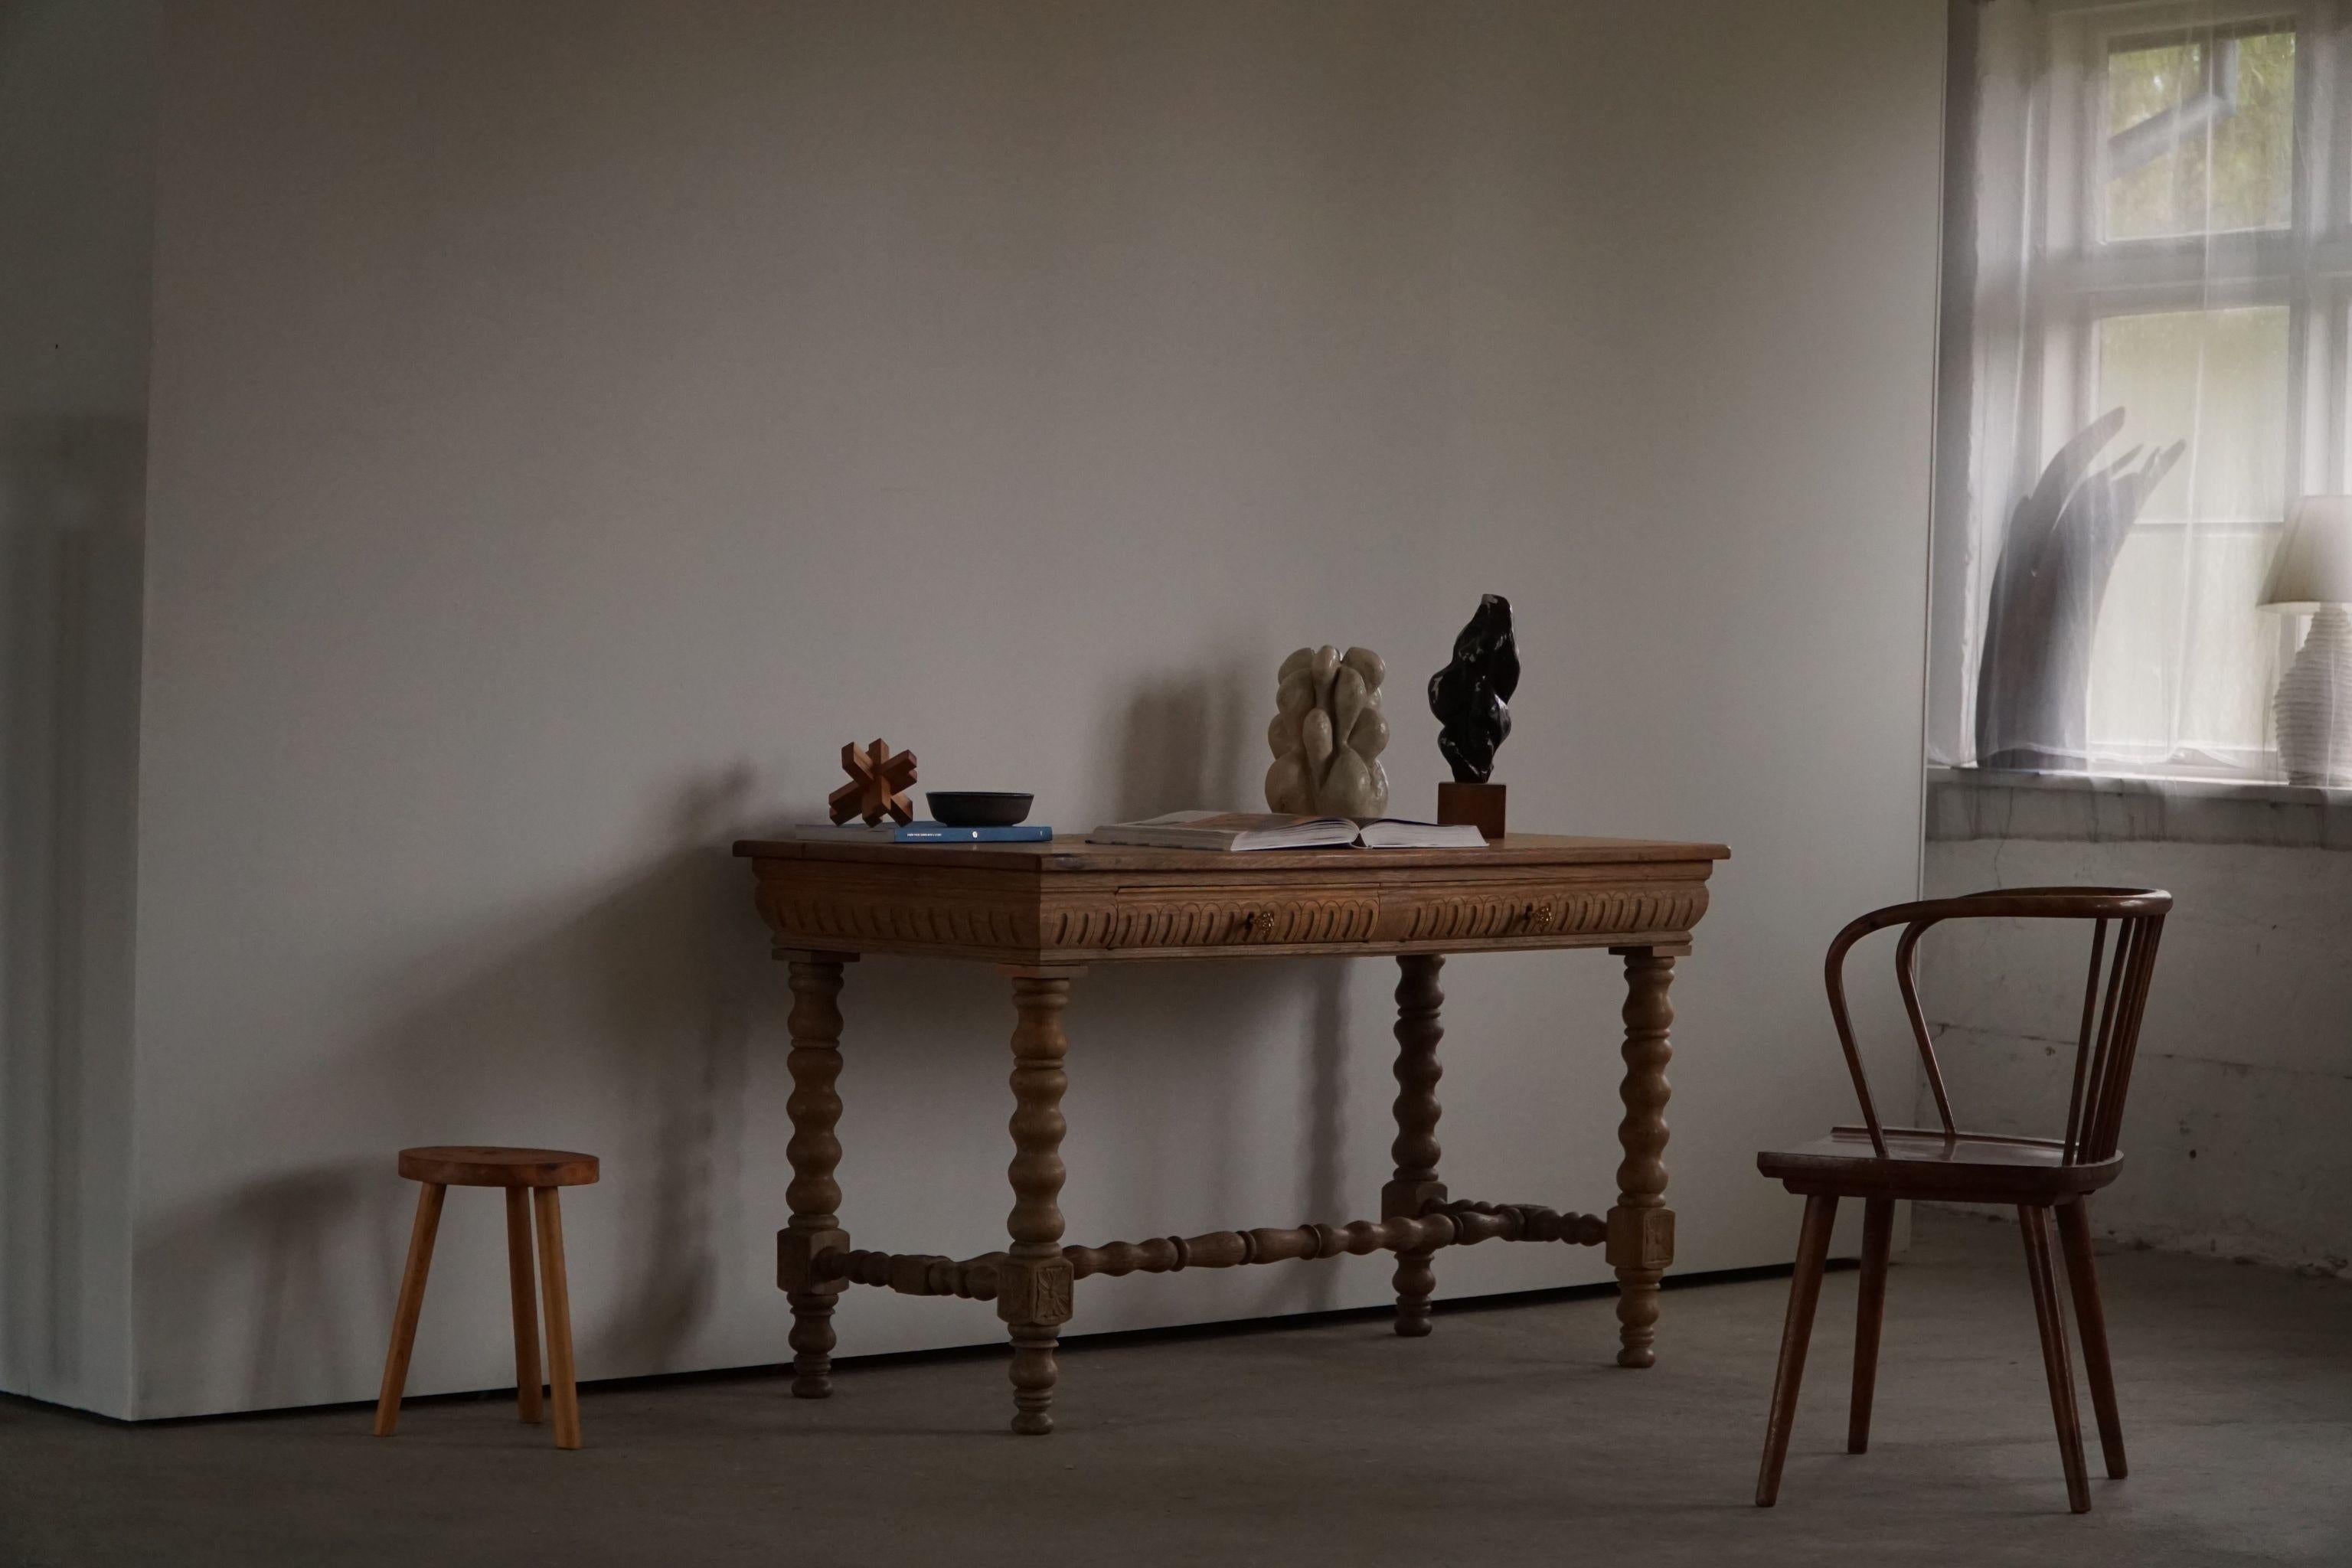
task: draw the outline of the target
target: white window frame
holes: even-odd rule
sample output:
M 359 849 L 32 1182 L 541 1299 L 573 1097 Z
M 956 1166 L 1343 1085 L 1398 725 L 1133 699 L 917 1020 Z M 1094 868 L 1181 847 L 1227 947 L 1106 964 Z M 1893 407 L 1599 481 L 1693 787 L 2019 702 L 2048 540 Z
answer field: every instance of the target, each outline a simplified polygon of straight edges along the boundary
M 2343 107 L 2352 77 L 2342 0 L 2046 0 L 2050 111 L 2041 132 L 2041 197 L 2027 285 L 2028 395 L 2037 395 L 2043 451 L 2054 450 L 2098 415 L 2096 343 L 2100 323 L 2115 317 L 2168 310 L 2284 304 L 2288 311 L 2288 406 L 2284 495 L 2347 490 L 2347 380 L 2352 380 L 2352 146 Z M 2293 26 L 2296 34 L 2295 123 L 2291 216 L 2286 227 L 2146 238 L 2104 237 L 2107 143 L 2105 89 L 2110 51 L 2170 36 L 2226 35 Z M 2278 774 L 2268 737 L 2262 748 L 2207 746 L 2134 765 L 2132 772 L 2262 779 Z M 2300 617 L 2280 616 L 2279 668 L 2290 660 L 2304 631 Z M 2284 519 L 2247 519 L 2247 529 L 2275 534 Z M 2135 523 L 2135 530 L 2188 526 L 2158 519 Z

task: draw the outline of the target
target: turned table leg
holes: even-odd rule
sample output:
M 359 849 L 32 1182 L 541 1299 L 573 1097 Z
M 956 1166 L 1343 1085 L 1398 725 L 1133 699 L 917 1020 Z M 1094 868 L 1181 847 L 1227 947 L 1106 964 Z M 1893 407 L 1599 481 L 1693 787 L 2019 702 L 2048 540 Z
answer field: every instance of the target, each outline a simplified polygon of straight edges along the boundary
M 997 1269 L 997 1309 L 1013 1345 L 1011 1377 L 1017 1406 L 1011 1428 L 1019 1435 L 1050 1434 L 1059 1326 L 1072 1316 L 1073 1268 L 1060 1250 L 1065 1224 L 1057 1201 L 1066 1172 L 1059 1151 L 1066 1125 L 1060 1107 L 1066 1082 L 1064 1062 L 1068 1047 L 1061 1019 L 1076 969 L 1004 966 L 1013 982 L 1016 1012 L 1011 1079 L 1015 1104 L 1009 1124 L 1015 1152 L 1007 1172 L 1015 1199 L 1007 1221 L 1011 1245 Z
M 810 1261 L 821 1252 L 847 1249 L 850 1237 L 840 1228 L 836 1209 L 842 1194 L 835 1175 L 842 1151 L 835 1131 L 842 1107 L 836 1090 L 842 1017 L 837 1004 L 847 954 L 807 952 L 787 955 L 793 1001 L 788 1026 L 793 1045 L 786 1062 L 794 1085 L 786 1104 L 793 1130 L 785 1152 L 794 1174 L 786 1191 L 791 1215 L 787 1230 L 779 1234 L 779 1283 L 785 1290 L 794 1317 L 789 1342 L 794 1353 L 792 1392 L 796 1398 L 823 1398 L 831 1393 L 831 1353 L 837 1341 L 831 1321 L 835 1297 L 845 1288 L 841 1280 L 817 1281 L 810 1279 Z
M 1622 1053 L 1626 1068 L 1620 1092 L 1625 1110 L 1618 1134 L 1625 1155 L 1618 1170 L 1619 1199 L 1607 1216 L 1606 1255 L 1620 1281 L 1618 1314 L 1622 1329 L 1618 1365 L 1640 1369 L 1653 1365 L 1660 1279 L 1673 1258 L 1674 1214 L 1663 1202 L 1668 1176 L 1662 1155 L 1669 1134 L 1664 1115 L 1670 1093 L 1665 1071 L 1672 1056 L 1668 1035 L 1673 1015 L 1668 997 L 1674 958 L 1651 947 L 1612 949 L 1623 956 L 1629 992 L 1622 1014 L 1626 1032 Z
M 1393 1072 L 1401 1089 L 1393 1105 L 1398 1131 L 1391 1152 L 1396 1172 L 1381 1194 L 1381 1217 L 1418 1217 L 1426 1203 L 1446 1201 L 1447 1190 L 1436 1176 L 1441 1150 L 1434 1132 L 1441 1112 L 1435 1089 L 1442 1074 L 1436 1050 L 1444 1032 L 1438 1019 L 1443 997 L 1436 980 L 1444 958 L 1434 954 L 1406 954 L 1399 957 L 1401 974 L 1395 994 L 1399 1014 L 1394 1031 L 1399 1049 Z M 1396 1295 L 1395 1331 L 1402 1337 L 1422 1337 L 1431 1332 L 1430 1298 L 1435 1283 L 1430 1250 L 1400 1251 L 1392 1280 Z

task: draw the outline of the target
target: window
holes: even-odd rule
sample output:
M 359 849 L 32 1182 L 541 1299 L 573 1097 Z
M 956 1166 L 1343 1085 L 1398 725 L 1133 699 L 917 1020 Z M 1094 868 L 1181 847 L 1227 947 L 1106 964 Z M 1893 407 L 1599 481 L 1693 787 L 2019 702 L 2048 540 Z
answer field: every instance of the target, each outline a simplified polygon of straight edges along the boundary
M 2103 114 L 2105 174 L 2096 195 L 2103 240 L 2117 241 L 2288 227 L 2292 222 L 2295 33 L 2289 25 L 2224 30 L 2193 25 L 2145 37 L 2111 39 L 2105 45 Z
M 2068 669 L 2079 711 L 2033 752 L 2098 771 L 2271 775 L 2269 696 L 2302 628 L 2255 603 L 2289 500 L 2298 494 L 2352 489 L 2347 479 L 2347 298 L 2352 298 L 2352 188 L 2347 188 L 2346 30 L 2336 5 L 2286 0 L 2093 5 L 2083 0 L 1957 0 L 1966 38 L 1956 58 L 1951 173 L 1964 197 L 1948 244 L 1946 398 L 1965 398 L 1966 420 L 1945 419 L 1938 460 L 1963 478 L 1939 486 L 1935 749 L 1942 761 L 1970 761 L 1976 687 L 1999 554 L 2018 509 L 2060 449 L 2111 410 L 2124 410 L 2121 431 L 2095 461 L 2180 450 L 2142 498 L 2107 570 L 2033 635 L 2087 641 Z

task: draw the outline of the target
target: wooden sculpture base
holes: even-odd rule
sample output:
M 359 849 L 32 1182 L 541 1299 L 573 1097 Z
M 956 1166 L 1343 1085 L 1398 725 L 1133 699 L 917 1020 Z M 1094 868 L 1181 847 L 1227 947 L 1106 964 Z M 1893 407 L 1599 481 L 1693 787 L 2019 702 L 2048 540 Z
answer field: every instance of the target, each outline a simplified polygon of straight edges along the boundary
M 1441 825 L 1477 826 L 1485 838 L 1496 841 L 1506 837 L 1506 785 L 1490 783 L 1448 782 L 1440 783 L 1436 820 Z

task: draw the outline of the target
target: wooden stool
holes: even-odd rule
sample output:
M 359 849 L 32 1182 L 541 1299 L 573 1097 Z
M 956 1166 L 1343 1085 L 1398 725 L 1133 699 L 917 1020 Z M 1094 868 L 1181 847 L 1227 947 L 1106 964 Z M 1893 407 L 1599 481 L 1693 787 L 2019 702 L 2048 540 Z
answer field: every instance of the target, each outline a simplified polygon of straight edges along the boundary
M 556 1447 L 577 1450 L 581 1440 L 558 1187 L 594 1184 L 599 1179 L 598 1161 L 592 1155 L 544 1149 L 459 1146 L 409 1148 L 399 1154 L 399 1174 L 422 1184 L 373 1427 L 380 1437 L 394 1432 L 446 1190 L 450 1184 L 504 1188 L 519 1404 L 521 1419 L 533 1425 L 543 1419 L 532 1279 L 532 1244 L 524 1195 L 528 1191 L 537 1226 L 540 1271 L 544 1292 L 549 1378 L 553 1395 Z

